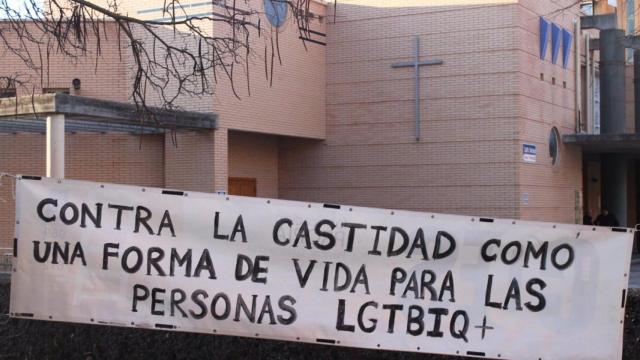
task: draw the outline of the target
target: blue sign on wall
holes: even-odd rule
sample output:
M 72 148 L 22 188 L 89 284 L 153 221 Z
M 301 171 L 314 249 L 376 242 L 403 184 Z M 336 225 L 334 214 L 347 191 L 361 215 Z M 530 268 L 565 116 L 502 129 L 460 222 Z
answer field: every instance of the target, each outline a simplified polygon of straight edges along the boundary
M 568 67 L 573 37 L 570 31 L 548 21 L 542 17 L 540 17 L 540 32 L 539 36 L 540 46 L 540 59 L 545 61 L 549 41 L 549 37 L 551 37 L 551 60 L 553 64 L 556 64 L 561 50 L 562 48 L 562 65 L 565 69 Z
M 534 163 L 536 162 L 537 152 L 536 145 L 534 144 L 525 144 L 527 143 L 523 144 L 523 161 L 527 163 Z
M 552 24 L 551 28 L 552 56 L 552 63 L 555 64 L 557 63 L 558 56 L 561 43 L 560 42 L 560 38 L 561 28 L 555 24 Z
M 568 66 L 572 42 L 572 33 L 565 29 L 562 29 L 562 37 L 563 41 L 562 42 L 563 63 L 563 67 L 565 70 Z
M 550 23 L 547 21 L 542 17 L 540 17 L 540 59 L 543 60 L 545 59 L 547 50 L 547 45 L 549 36 L 550 28 Z

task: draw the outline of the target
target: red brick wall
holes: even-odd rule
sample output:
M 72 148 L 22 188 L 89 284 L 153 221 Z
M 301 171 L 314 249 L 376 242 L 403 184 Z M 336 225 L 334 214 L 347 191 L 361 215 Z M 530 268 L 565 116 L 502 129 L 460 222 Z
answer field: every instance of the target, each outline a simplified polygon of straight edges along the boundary
M 326 47 L 313 43 L 304 43 L 299 39 L 300 31 L 297 24 L 291 17 L 278 31 L 277 39 L 282 63 L 278 60 L 277 49 L 274 49 L 273 81 L 267 80 L 265 73 L 265 47 L 267 51 L 266 61 L 269 74 L 271 69 L 272 39 L 276 44 L 276 30 L 271 28 L 266 18 L 262 15 L 263 33 L 261 38 L 254 37 L 248 77 L 250 82 L 251 94 L 247 88 L 247 76 L 244 70 L 238 71 L 234 74 L 235 88 L 240 99 L 233 94 L 229 81 L 220 76 L 213 100 L 213 108 L 220 116 L 220 126 L 231 129 L 279 135 L 296 136 L 311 138 L 325 138 L 326 66 Z M 327 20 L 312 20 L 311 29 L 322 33 L 326 32 Z M 259 12 L 263 12 L 263 0 L 249 0 L 247 5 Z M 313 1 L 310 10 L 316 14 L 325 15 L 325 6 Z M 323 37 L 312 35 L 316 40 L 325 41 Z M 214 32 L 222 31 L 218 25 Z
M 66 178 L 73 179 L 156 187 L 163 187 L 164 183 L 163 172 L 163 135 L 149 135 L 141 138 L 137 135 L 123 134 L 68 133 L 66 137 Z M 28 133 L 0 134 L 0 171 L 13 174 L 45 175 L 45 138 L 44 134 Z M 3 177 L 0 189 L 0 248 L 12 246 L 15 217 L 15 204 L 13 196 L 13 179 Z
M 241 132 L 229 132 L 229 168 L 228 173 L 230 177 L 256 178 L 257 192 L 257 197 L 278 198 L 278 137 L 269 135 Z
M 555 14 L 552 19 L 571 29 L 577 7 L 558 12 L 570 1 L 440 0 L 425 2 L 414 1 L 349 0 L 339 2 L 337 22 L 328 26 L 327 69 L 327 139 L 322 142 L 282 139 L 280 146 L 280 196 L 286 198 L 404 209 L 569 222 L 575 221 L 575 191 L 581 191 L 581 158 L 578 150 L 562 146 L 559 166 L 551 166 L 547 143 L 550 129 L 555 126 L 564 134 L 574 132 L 574 82 L 573 61 L 567 69 L 539 60 L 537 27 L 540 15 Z M 391 69 L 391 63 L 413 60 L 415 35 L 422 39 L 422 59 L 442 59 L 445 64 L 421 69 L 422 138 L 418 143 L 414 138 L 414 87 L 413 69 Z M 522 163 L 522 146 L 524 142 L 538 145 L 538 162 L 532 165 Z M 524 193 L 530 198 L 527 206 L 521 202 Z M 539 80 L 539 73 L 545 73 L 545 81 Z
M 19 96 L 43 93 L 41 88 L 72 88 L 72 80 L 76 78 L 81 79 L 81 89 L 74 93 L 77 95 L 119 101 L 126 101 L 131 93 L 125 78 L 125 69 L 118 43 L 114 23 L 105 23 L 101 46 L 101 55 L 97 55 L 95 39 L 90 37 L 87 52 L 76 57 L 68 57 L 57 51 L 54 45 L 47 56 L 47 45 L 41 45 L 38 52 L 38 46 L 31 43 L 25 42 L 29 47 L 29 52 L 35 64 L 41 70 L 37 71 L 26 66 L 23 60 L 3 47 L 0 53 L 0 76 L 7 76 L 20 75 L 19 79 L 26 82 L 25 86 L 17 87 L 17 92 Z M 5 31 L 8 25 L 0 21 L 0 30 Z M 27 25 L 33 30 L 33 34 L 38 35 L 38 30 L 32 25 Z M 11 30 L 7 30 L 9 34 L 15 33 Z M 42 53 L 42 62 L 39 61 Z
M 177 132 L 174 140 L 168 133 L 165 138 L 164 159 L 164 165 L 165 169 L 164 178 L 165 186 L 170 188 L 193 191 L 211 192 L 215 191 L 213 178 L 215 161 L 214 154 L 214 140 L 213 131 L 205 132 Z
M 551 61 L 550 40 L 546 58 L 543 62 L 539 56 L 539 19 L 541 15 L 547 19 L 573 32 L 574 23 L 579 11 L 577 5 L 558 12 L 558 6 L 574 4 L 571 0 L 555 3 L 550 1 L 528 0 L 520 0 L 518 12 L 521 26 L 518 30 L 519 68 L 519 127 L 517 137 L 520 143 L 536 144 L 537 150 L 537 162 L 533 164 L 526 164 L 520 161 L 518 182 L 520 217 L 524 219 L 572 223 L 576 222 L 576 217 L 581 221 L 580 202 L 576 208 L 576 193 L 582 194 L 582 158 L 580 149 L 576 147 L 561 145 L 558 164 L 554 166 L 549 155 L 549 136 L 552 128 L 556 127 L 561 135 L 575 133 L 576 124 L 575 115 L 575 69 L 573 48 L 567 70 L 563 69 L 561 53 L 556 64 Z M 528 197 L 528 204 L 523 201 L 523 196 Z M 521 144 L 519 150 L 521 159 L 522 150 Z
M 518 123 L 518 58 L 516 29 L 520 26 L 515 1 L 404 1 L 351 0 L 339 2 L 337 22 L 328 24 L 327 71 L 327 139 L 323 143 L 283 138 L 280 150 L 280 196 L 285 198 L 426 211 L 508 217 L 518 217 L 517 135 Z M 423 67 L 421 77 L 422 139 L 416 142 L 414 130 L 414 73 L 412 68 L 392 69 L 391 63 L 413 60 L 415 35 L 421 38 L 421 59 L 442 59 L 443 65 Z
M 221 67 L 217 70 L 214 94 L 200 97 L 177 96 L 176 105 L 195 111 L 215 112 L 219 115 L 220 127 L 226 129 L 311 138 L 323 138 L 325 134 L 325 108 L 326 92 L 325 47 L 314 43 L 304 44 L 299 38 L 301 32 L 290 13 L 286 23 L 277 30 L 273 29 L 264 15 L 263 0 L 247 0 L 236 3 L 239 9 L 250 9 L 258 14 L 245 19 L 261 26 L 260 37 L 257 30 L 251 30 L 251 43 L 248 68 L 244 62 L 234 65 L 233 86 Z M 118 1 L 119 11 L 145 19 L 160 19 L 163 15 L 161 10 L 138 13 L 146 10 L 162 8 L 163 2 L 158 0 L 143 0 L 139 1 Z M 311 1 L 310 11 L 324 18 L 312 20 L 310 27 L 313 31 L 326 33 L 326 6 L 318 1 Z M 205 33 L 223 37 L 231 28 L 223 22 L 210 23 L 202 21 L 200 25 Z M 218 5 L 185 9 L 187 13 L 201 13 L 209 11 L 224 12 Z M 124 54 L 128 78 L 132 78 L 135 69 L 133 60 L 127 49 Z M 272 54 L 274 55 L 273 70 L 273 81 L 267 78 L 265 71 L 271 73 Z M 154 92 L 149 87 L 148 94 L 150 103 L 160 101 L 153 96 Z M 157 31 L 166 31 L 166 37 L 172 37 L 174 28 L 168 27 Z M 178 87 L 172 83 L 164 89 L 169 94 Z M 133 32 L 143 38 L 145 33 L 134 26 Z M 312 35 L 315 40 L 326 41 L 322 36 Z M 212 70 L 208 77 L 213 81 L 214 75 Z M 99 0 L 98 3 L 107 3 L 107 0 Z M 184 30 L 178 25 L 177 31 Z

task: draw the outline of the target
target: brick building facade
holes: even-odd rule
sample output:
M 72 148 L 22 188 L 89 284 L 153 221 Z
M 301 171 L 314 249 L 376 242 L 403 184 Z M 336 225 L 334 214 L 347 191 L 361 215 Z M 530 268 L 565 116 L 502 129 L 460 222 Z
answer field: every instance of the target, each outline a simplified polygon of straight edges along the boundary
M 240 99 L 235 98 L 228 83 L 219 81 L 214 97 L 179 99 L 186 110 L 216 112 L 220 128 L 209 132 L 178 132 L 176 145 L 169 134 L 144 135 L 103 132 L 67 133 L 67 178 L 212 192 L 240 189 L 233 181 L 254 182 L 256 196 L 389 208 L 573 223 L 582 219 L 583 163 L 581 148 L 559 144 L 559 155 L 554 164 L 549 152 L 549 137 L 554 128 L 561 135 L 576 133 L 576 70 L 574 61 L 553 63 L 550 56 L 540 59 L 540 16 L 571 32 L 581 8 L 550 0 L 340 0 L 336 6 L 313 1 L 311 11 L 317 16 L 310 25 L 322 41 L 302 43 L 296 24 L 290 19 L 280 29 L 270 29 L 255 45 L 259 50 L 277 30 L 283 65 L 276 64 L 273 85 L 265 78 L 262 58 L 250 63 L 251 95 L 247 93 L 244 78 L 238 77 Z M 33 77 L 34 88 L 18 89 L 18 96 L 48 88 L 66 88 L 77 77 L 83 84 L 77 95 L 127 102 L 132 61 L 126 49 L 110 42 L 95 65 L 95 53 L 73 65 L 57 55 L 50 58 L 46 77 Z M 44 135 L 8 131 L 0 136 L 0 172 L 44 174 Z M 421 60 L 443 60 L 443 64 L 421 67 L 421 138 L 416 140 L 414 111 L 414 68 L 392 68 L 392 63 L 414 61 L 416 35 L 421 40 Z M 7 201 L 0 208 L 0 247 L 9 247 L 14 217 L 10 183 L 0 186 L 0 198 Z M 150 20 L 161 16 L 161 1 L 124 2 L 122 11 Z M 19 60 L 3 52 L 3 71 L 22 70 Z M 523 162 L 523 145 L 537 147 L 536 163 Z M 262 0 L 251 0 L 251 7 L 262 9 Z M 568 56 L 575 58 L 573 45 Z

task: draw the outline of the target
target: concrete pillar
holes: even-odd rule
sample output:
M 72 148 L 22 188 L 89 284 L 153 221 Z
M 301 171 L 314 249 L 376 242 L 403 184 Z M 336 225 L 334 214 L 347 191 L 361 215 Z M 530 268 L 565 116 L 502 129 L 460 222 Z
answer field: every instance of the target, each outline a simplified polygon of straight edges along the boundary
M 621 42 L 624 37 L 624 31 L 619 29 L 601 30 L 600 35 L 601 113 L 601 134 L 621 134 L 625 132 L 625 49 Z M 627 226 L 628 188 L 628 166 L 626 158 L 618 154 L 607 154 L 602 157 L 602 205 L 618 218 L 621 226 Z
M 610 154 L 602 156 L 602 206 L 605 207 L 618 218 L 621 226 L 627 226 L 628 192 L 628 170 L 629 168 L 627 159 L 621 155 L 617 154 Z
M 65 165 L 65 118 L 64 114 L 51 114 L 46 119 L 46 176 L 59 179 L 63 179 L 65 175 L 64 169 Z
M 228 192 L 228 144 L 229 146 L 228 137 L 228 129 L 224 128 L 217 128 L 214 133 L 214 177 L 214 192 Z
M 620 134 L 625 132 L 625 49 L 621 41 L 624 37 L 624 31 L 619 29 L 612 29 L 600 31 L 600 52 L 601 106 L 601 134 L 612 134 L 616 133 Z

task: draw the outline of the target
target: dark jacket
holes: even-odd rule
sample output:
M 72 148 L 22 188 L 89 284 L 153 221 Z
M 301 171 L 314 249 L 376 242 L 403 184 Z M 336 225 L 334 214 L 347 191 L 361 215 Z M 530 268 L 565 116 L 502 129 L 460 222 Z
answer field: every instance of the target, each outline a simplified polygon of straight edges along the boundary
M 610 213 L 606 215 L 602 214 L 598 215 L 598 216 L 594 222 L 594 224 L 600 226 L 615 227 L 619 226 L 619 222 L 615 216 L 616 215 L 614 215 Z

